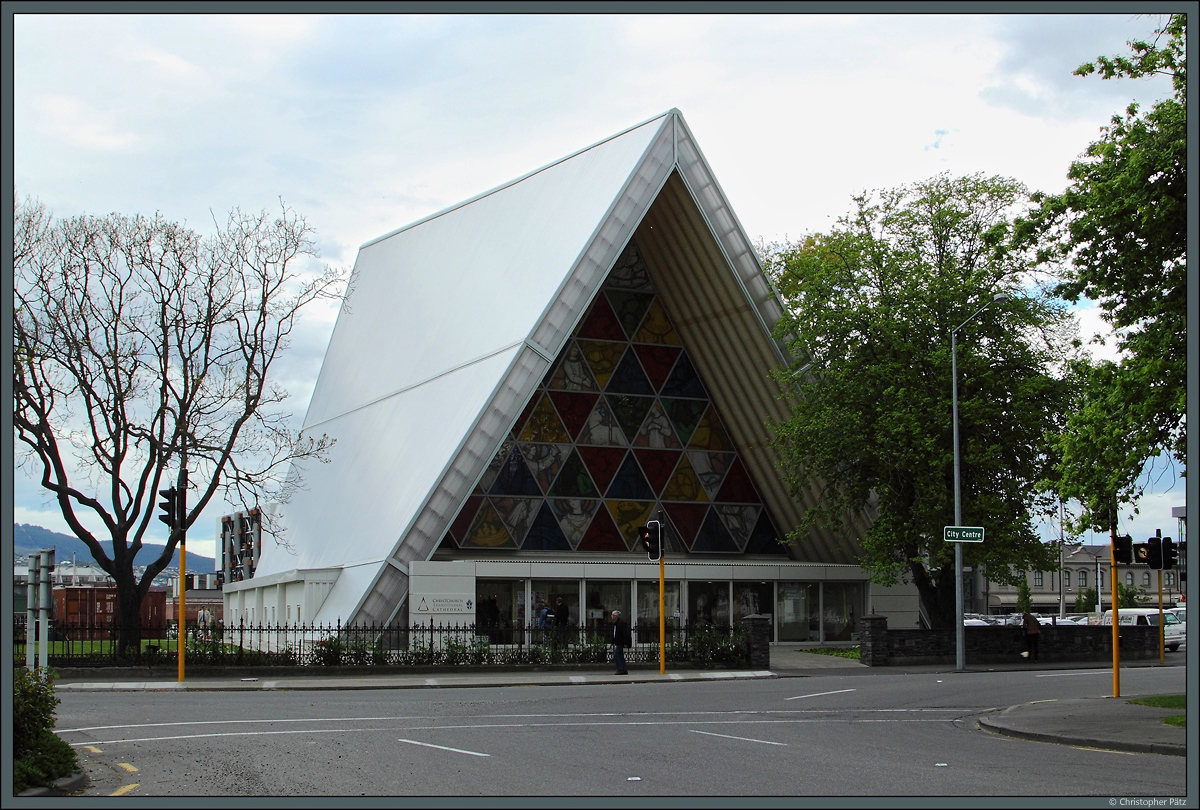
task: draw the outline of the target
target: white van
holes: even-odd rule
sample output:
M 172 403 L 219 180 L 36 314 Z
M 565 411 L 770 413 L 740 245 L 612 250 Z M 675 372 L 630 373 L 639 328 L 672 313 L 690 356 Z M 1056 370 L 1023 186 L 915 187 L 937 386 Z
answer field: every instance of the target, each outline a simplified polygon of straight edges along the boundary
M 1180 621 L 1175 614 L 1164 609 L 1162 613 L 1163 621 L 1164 644 L 1166 648 L 1173 652 L 1177 650 L 1186 643 L 1186 625 Z M 1121 608 L 1119 612 L 1119 626 L 1131 625 L 1157 626 L 1159 619 L 1159 608 Z M 1102 624 L 1106 626 L 1112 626 L 1112 610 L 1106 610 L 1103 615 Z

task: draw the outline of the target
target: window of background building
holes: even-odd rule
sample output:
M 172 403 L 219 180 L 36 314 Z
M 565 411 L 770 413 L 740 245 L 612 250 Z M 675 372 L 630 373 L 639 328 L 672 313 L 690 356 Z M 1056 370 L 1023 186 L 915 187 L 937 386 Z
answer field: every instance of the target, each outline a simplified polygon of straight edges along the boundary
M 1142 573 L 1142 586 L 1151 586 L 1151 576 L 1148 571 Z
M 773 617 L 774 603 L 774 590 L 772 582 L 740 582 L 734 581 L 734 623 L 738 623 L 746 616 L 757 614 Z
M 1132 572 L 1126 572 L 1125 577 L 1125 583 L 1127 587 L 1132 587 L 1134 583 L 1134 576 Z
M 1167 572 L 1165 576 L 1165 584 L 1169 586 L 1175 586 L 1175 576 L 1173 572 Z
M 857 639 L 857 618 L 861 615 L 863 591 L 861 584 L 855 583 L 824 583 L 822 600 L 824 641 L 851 641 Z
M 730 624 L 729 582 L 714 582 L 690 581 L 688 589 L 688 622 L 690 626 L 704 625 L 708 624 L 727 628 Z
M 637 601 L 636 630 L 640 641 L 657 640 L 659 631 L 658 610 L 658 580 L 654 580 L 639 580 L 637 584 Z M 664 604 L 665 626 L 668 636 L 680 626 L 682 617 L 680 596 L 681 590 L 679 582 L 667 580 L 664 584 Z
M 1078 587 L 1082 589 L 1087 587 L 1087 581 L 1088 579 L 1086 570 L 1080 570 L 1078 573 Z
M 524 627 L 524 581 L 515 579 L 495 580 L 479 579 L 476 582 L 476 624 L 480 633 L 487 636 L 492 643 L 503 644 L 515 643 L 514 628 Z
M 1034 587 L 1039 587 L 1039 588 L 1043 586 L 1043 572 L 1039 571 L 1035 571 L 1033 577 L 1033 583 Z
M 535 607 L 531 614 L 536 623 L 536 607 L 539 599 L 544 600 L 546 605 L 552 610 L 557 603 L 557 599 L 561 596 L 569 611 L 568 626 L 578 627 L 580 623 L 579 604 L 579 581 L 575 579 L 565 580 L 559 580 L 532 580 L 530 597 Z
M 778 582 L 777 617 L 778 641 L 783 642 L 806 642 L 819 640 L 819 584 L 790 581 Z
M 589 580 L 586 585 L 586 601 L 584 621 L 588 630 L 602 632 L 609 619 L 612 610 L 621 610 L 625 621 L 631 621 L 632 591 L 631 581 L 617 581 Z

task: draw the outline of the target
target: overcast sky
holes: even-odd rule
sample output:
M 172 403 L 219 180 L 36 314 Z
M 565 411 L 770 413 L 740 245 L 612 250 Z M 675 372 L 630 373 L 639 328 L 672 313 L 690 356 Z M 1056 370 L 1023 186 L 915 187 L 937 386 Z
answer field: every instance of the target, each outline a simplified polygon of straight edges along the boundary
M 1171 92 L 1165 79 L 1104 81 L 1071 73 L 1098 55 L 1125 55 L 1129 39 L 1147 39 L 1163 18 L 1132 12 L 1107 14 L 919 15 L 774 14 L 756 15 L 152 15 L 17 14 L 14 28 L 14 186 L 19 195 L 39 198 L 55 215 L 158 212 L 204 231 L 234 207 L 255 211 L 287 202 L 316 227 L 323 261 L 349 269 L 361 244 L 530 171 L 675 107 L 680 110 L 751 240 L 778 241 L 828 229 L 859 192 L 917 182 L 940 172 L 1013 176 L 1035 190 L 1061 192 L 1069 166 L 1132 99 L 1147 105 Z M 299 426 L 337 313 L 333 308 L 310 311 L 282 370 Z M 1182 483 L 1143 501 L 1139 518 L 1121 523 L 1139 542 L 1158 528 L 1174 537 L 1170 508 L 1185 503 Z M 15 521 L 67 532 L 65 523 L 34 481 L 18 474 L 15 486 Z M 216 507 L 189 534 L 189 550 L 211 556 L 217 519 L 226 507 Z M 1084 312 L 1083 331 L 1095 331 L 1096 319 Z

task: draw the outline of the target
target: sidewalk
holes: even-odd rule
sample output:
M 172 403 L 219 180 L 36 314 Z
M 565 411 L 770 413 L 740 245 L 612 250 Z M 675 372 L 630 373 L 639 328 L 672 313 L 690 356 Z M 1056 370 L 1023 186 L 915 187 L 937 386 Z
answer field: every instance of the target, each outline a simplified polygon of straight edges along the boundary
M 976 672 L 1104 668 L 1107 664 L 1063 663 L 980 665 L 957 673 L 952 665 L 903 665 L 891 667 L 869 667 L 851 659 L 812 653 L 778 644 L 771 649 L 771 669 L 715 671 L 680 668 L 660 674 L 656 666 L 630 665 L 629 675 L 616 675 L 608 671 L 515 671 L 435 672 L 352 676 L 310 675 L 223 677 L 186 677 L 183 682 L 171 679 L 109 681 L 96 679 L 99 674 L 80 670 L 61 671 L 54 688 L 63 692 L 121 691 L 289 691 L 491 687 L 496 686 L 570 686 L 592 684 L 690 682 L 715 680 L 916 673 L 943 673 L 964 677 Z M 978 726 L 990 732 L 1032 740 L 1121 751 L 1185 756 L 1186 752 L 1186 729 L 1164 724 L 1161 718 L 1181 712 L 1127 703 L 1138 694 L 1119 697 L 1035 701 L 990 711 L 979 718 Z M 59 781 L 58 793 L 74 793 L 86 786 L 86 774 Z M 1138 661 L 1121 667 L 1159 666 L 1157 661 Z M 49 789 L 34 789 L 42 792 L 24 792 L 21 796 L 54 795 Z

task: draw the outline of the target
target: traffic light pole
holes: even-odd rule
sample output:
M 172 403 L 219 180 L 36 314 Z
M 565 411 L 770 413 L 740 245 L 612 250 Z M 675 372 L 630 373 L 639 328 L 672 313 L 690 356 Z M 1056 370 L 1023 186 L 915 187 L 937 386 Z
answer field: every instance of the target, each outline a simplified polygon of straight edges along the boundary
M 1117 581 L 1117 571 L 1115 547 L 1117 541 L 1116 508 L 1114 501 L 1112 521 L 1110 525 L 1110 589 L 1112 604 L 1112 620 L 1111 635 L 1113 670 L 1112 680 L 1113 688 L 1113 698 L 1120 697 L 1119 652 L 1119 623 Z
M 186 629 L 185 625 L 186 605 L 186 495 L 188 478 L 185 460 L 181 465 L 178 481 L 176 500 L 176 523 L 173 530 L 178 532 L 179 568 L 177 634 L 177 678 L 180 683 L 184 682 L 185 676 Z

